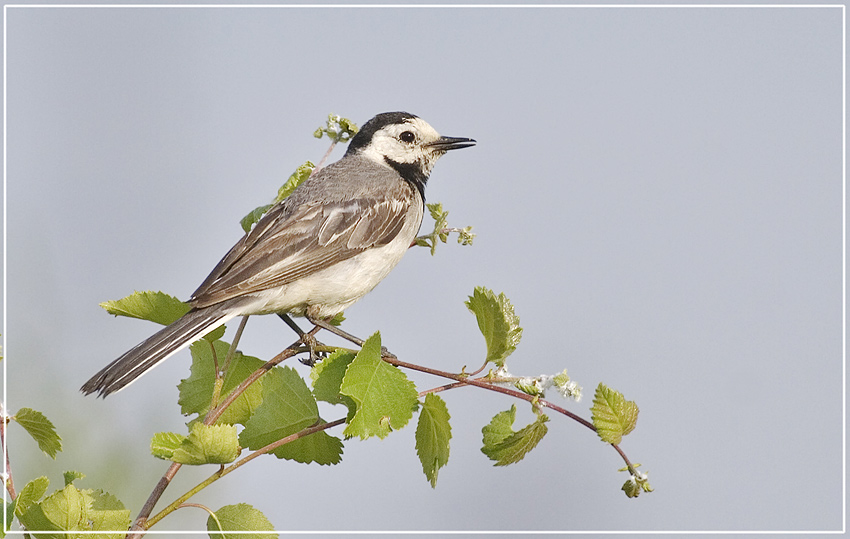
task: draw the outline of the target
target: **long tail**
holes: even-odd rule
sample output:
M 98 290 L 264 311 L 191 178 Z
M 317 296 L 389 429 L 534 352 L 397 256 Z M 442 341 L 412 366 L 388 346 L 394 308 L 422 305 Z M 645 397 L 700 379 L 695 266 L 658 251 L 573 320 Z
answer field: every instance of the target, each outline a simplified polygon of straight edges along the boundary
M 172 355 L 211 332 L 222 324 L 240 314 L 232 304 L 224 303 L 193 310 L 136 346 L 102 369 L 81 387 L 81 391 L 87 395 L 96 392 L 101 398 L 120 390 L 151 369 Z

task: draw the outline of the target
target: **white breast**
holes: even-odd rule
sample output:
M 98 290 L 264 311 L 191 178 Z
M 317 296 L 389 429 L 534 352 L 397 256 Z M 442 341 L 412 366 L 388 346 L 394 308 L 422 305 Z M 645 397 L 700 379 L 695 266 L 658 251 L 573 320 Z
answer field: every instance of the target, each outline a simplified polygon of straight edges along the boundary
M 409 248 L 419 230 L 423 214 L 422 204 L 417 195 L 408 213 L 405 226 L 394 240 L 383 246 L 369 249 L 351 258 L 283 286 L 254 294 L 258 301 L 253 314 L 287 313 L 302 316 L 308 313 L 315 318 L 328 318 L 346 309 L 374 288 L 398 263 Z

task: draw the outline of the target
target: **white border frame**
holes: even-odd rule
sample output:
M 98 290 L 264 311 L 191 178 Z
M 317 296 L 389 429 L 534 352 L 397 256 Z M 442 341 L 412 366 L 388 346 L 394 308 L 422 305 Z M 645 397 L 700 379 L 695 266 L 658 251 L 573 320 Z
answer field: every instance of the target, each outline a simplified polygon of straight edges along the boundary
M 274 531 L 279 534 L 333 535 L 421 535 L 425 534 L 446 535 L 543 535 L 566 534 L 634 534 L 638 535 L 657 534 L 661 535 L 682 534 L 746 534 L 750 535 L 777 534 L 809 535 L 816 534 L 842 534 L 846 532 L 846 483 L 847 479 L 846 456 L 846 431 L 847 419 L 846 382 L 847 376 L 846 353 L 846 269 L 846 83 L 846 6 L 841 4 L 599 4 L 344 4 L 86 4 L 3 4 L 3 202 L 2 309 L 3 319 L 2 330 L 3 356 L 7 356 L 7 251 L 7 112 L 7 10 L 12 9 L 80 9 L 90 8 L 111 9 L 208 9 L 213 8 L 276 9 L 569 9 L 582 8 L 605 9 L 792 9 L 840 9 L 842 21 L 842 329 L 842 509 L 842 530 L 770 531 L 736 530 L 716 531 L 677 530 L 673 531 L 619 531 L 609 530 L 585 531 L 343 531 Z M 0 400 L 0 411 L 6 415 L 7 375 L 6 362 L 2 362 L 3 379 Z M 161 535 L 185 535 L 203 533 L 207 531 L 171 531 L 149 530 L 144 534 Z M 8 501 L 5 486 L 3 489 L 2 526 L 6 527 L 5 506 Z M 77 532 L 64 533 L 100 535 L 111 532 Z M 1 458 L 3 479 L 7 472 L 5 459 Z M 19 535 L 23 532 L 11 531 L 7 535 Z M 125 529 L 111 533 L 126 533 Z M 227 532 L 237 534 L 250 532 Z

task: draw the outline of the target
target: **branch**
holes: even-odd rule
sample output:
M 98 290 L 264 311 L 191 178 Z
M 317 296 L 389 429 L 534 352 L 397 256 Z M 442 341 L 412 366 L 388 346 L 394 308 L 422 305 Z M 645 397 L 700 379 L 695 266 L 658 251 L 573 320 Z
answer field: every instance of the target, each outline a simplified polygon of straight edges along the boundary
M 596 430 L 592 423 L 569 411 L 546 400 L 538 397 L 532 396 L 517 390 L 510 389 L 495 385 L 491 382 L 484 381 L 479 378 L 471 378 L 467 375 L 451 373 L 400 361 L 401 360 L 385 357 L 381 357 L 384 361 L 395 366 L 407 368 L 421 372 L 454 380 L 461 384 L 479 387 L 511 396 L 543 407 L 547 407 L 574 420 L 595 432 Z
M 286 444 L 314 433 L 322 431 L 345 423 L 346 418 L 341 418 L 332 422 L 312 426 L 269 444 L 245 457 L 226 467 L 222 466 L 219 470 L 187 492 L 145 523 L 144 528 L 148 529 L 159 521 L 182 505 L 195 494 L 212 483 L 230 473 L 254 459 L 264 454 L 270 453 L 282 445 Z

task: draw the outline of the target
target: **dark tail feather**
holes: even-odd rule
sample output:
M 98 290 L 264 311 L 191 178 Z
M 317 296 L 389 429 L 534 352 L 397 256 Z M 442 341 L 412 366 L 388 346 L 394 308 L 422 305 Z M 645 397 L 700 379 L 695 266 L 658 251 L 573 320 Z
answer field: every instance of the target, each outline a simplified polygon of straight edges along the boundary
M 209 333 L 238 314 L 233 311 L 232 306 L 225 303 L 191 311 L 170 325 L 164 328 L 127 352 L 97 373 L 81 387 L 81 391 L 87 395 L 96 392 L 101 398 L 120 390 L 151 369 L 175 353 Z

